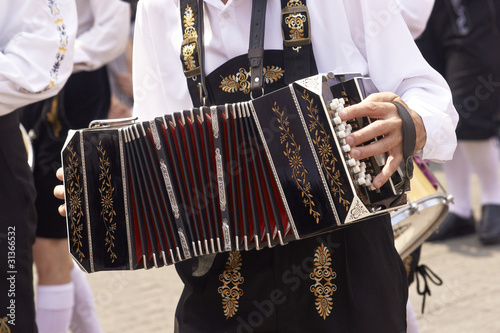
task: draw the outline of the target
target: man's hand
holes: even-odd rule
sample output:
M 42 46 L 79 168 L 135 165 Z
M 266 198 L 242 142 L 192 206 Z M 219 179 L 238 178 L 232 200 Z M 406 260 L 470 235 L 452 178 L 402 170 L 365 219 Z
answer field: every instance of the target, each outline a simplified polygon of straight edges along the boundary
M 350 154 L 352 158 L 358 160 L 379 154 L 387 153 L 387 161 L 380 174 L 375 177 L 373 184 L 376 188 L 380 188 L 398 168 L 403 158 L 403 150 L 402 121 L 395 105 L 389 102 L 398 102 L 407 108 L 414 122 L 416 133 L 416 143 L 414 153 L 422 149 L 426 141 L 426 133 L 421 117 L 404 103 L 400 97 L 393 93 L 386 92 L 372 94 L 360 103 L 345 108 L 339 115 L 343 121 L 350 120 L 359 117 L 367 116 L 375 121 L 369 125 L 352 133 L 346 138 L 346 142 L 352 147 Z M 370 145 L 360 146 L 359 145 L 376 137 L 383 137 Z
M 54 196 L 59 199 L 64 200 L 64 187 L 61 183 L 61 185 L 57 185 L 54 189 Z M 66 211 L 65 204 L 63 204 L 59 206 L 58 210 L 60 215 L 62 216 L 66 216 Z M 57 170 L 56 175 L 58 179 L 62 181 L 63 179 L 63 169 L 62 167 Z

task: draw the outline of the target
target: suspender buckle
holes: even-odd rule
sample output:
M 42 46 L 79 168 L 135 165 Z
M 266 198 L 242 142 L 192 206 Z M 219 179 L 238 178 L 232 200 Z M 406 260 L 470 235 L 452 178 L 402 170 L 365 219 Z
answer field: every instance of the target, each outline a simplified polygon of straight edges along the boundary
M 199 45 L 197 36 L 193 36 L 187 38 L 183 40 L 181 47 L 181 60 L 183 65 L 184 73 L 187 78 L 195 77 L 201 75 Z
M 295 5 L 284 7 L 281 13 L 281 22 L 283 39 L 285 47 L 298 47 L 311 44 L 310 29 L 310 21 L 307 7 L 301 4 L 299 5 Z

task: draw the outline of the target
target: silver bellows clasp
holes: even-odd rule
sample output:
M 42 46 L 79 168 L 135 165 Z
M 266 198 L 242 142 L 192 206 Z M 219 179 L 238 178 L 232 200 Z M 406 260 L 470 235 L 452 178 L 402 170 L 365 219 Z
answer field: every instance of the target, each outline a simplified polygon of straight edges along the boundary
M 106 127 L 121 126 L 134 123 L 137 121 L 138 117 L 129 117 L 125 118 L 111 119 L 96 120 L 92 121 L 89 125 L 89 128 L 99 128 Z

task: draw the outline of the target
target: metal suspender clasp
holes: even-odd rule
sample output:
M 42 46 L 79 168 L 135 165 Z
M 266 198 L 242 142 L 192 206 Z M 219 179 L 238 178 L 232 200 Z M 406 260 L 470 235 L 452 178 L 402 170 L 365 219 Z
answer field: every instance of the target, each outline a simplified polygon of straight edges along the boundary
M 183 65 L 184 73 L 187 78 L 195 77 L 201 75 L 199 45 L 197 36 L 193 36 L 187 38 L 183 40 L 181 47 L 181 60 Z
M 301 4 L 296 6 L 296 5 L 287 6 L 282 9 L 281 18 L 282 32 L 284 44 L 285 47 L 298 47 L 310 44 L 311 43 L 310 30 L 310 21 L 307 7 Z

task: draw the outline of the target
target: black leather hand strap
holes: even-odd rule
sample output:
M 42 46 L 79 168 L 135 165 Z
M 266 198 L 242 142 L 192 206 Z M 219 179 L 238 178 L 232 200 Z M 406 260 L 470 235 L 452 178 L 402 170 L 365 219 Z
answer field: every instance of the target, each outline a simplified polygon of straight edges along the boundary
M 407 109 L 401 103 L 395 102 L 390 102 L 395 105 L 402 120 L 403 150 L 403 162 L 404 168 L 403 173 L 403 184 L 407 183 L 412 178 L 413 174 L 413 155 L 416 143 L 416 132 L 414 123 L 412 118 Z
M 263 66 L 264 44 L 265 21 L 267 0 L 253 0 L 252 5 L 252 9 L 250 33 L 248 57 L 250 62 L 251 70 L 251 84 L 250 88 L 253 96 L 255 94 L 261 95 L 263 85 Z

